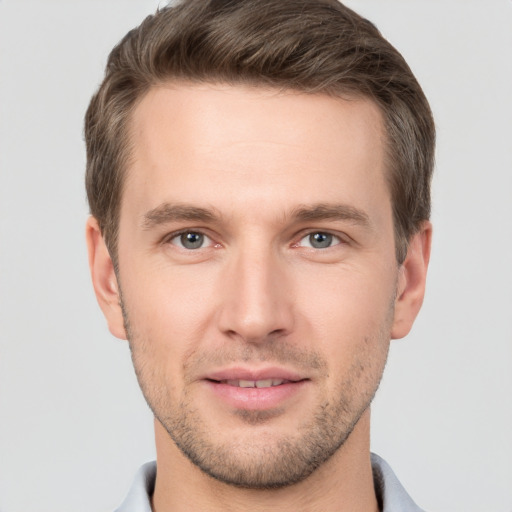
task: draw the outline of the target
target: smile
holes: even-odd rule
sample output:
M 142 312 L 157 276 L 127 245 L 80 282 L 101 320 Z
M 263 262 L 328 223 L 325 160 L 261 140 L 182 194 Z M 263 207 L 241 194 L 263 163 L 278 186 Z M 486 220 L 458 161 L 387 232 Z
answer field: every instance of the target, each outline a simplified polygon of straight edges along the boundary
M 290 372 L 269 370 L 258 375 L 249 375 L 253 372 L 246 372 L 234 370 L 213 376 L 209 376 L 203 380 L 209 390 L 210 396 L 236 410 L 269 410 L 284 407 L 286 403 L 290 405 L 299 401 L 299 397 L 305 398 L 304 392 L 312 385 L 310 379 L 301 377 Z M 278 377 L 275 373 L 288 373 Z
M 225 384 L 236 387 L 245 388 L 267 388 L 271 387 L 278 386 L 284 383 L 292 382 L 284 379 L 273 379 L 251 380 L 241 380 L 228 380 L 220 381 L 220 383 Z

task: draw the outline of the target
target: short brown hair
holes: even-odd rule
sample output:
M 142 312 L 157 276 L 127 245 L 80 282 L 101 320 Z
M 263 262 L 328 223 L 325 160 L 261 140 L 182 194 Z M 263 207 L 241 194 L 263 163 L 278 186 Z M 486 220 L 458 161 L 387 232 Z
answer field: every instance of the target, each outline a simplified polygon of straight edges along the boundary
M 397 260 L 401 264 L 407 253 L 408 240 L 430 216 L 430 184 L 434 161 L 435 130 L 431 111 L 421 88 L 404 59 L 370 22 L 335 0 L 181 0 L 147 17 L 139 27 L 129 32 L 110 53 L 103 82 L 91 100 L 85 119 L 85 137 L 87 149 L 86 187 L 91 214 L 96 217 L 115 265 L 117 261 L 117 236 L 124 175 L 130 156 L 129 120 L 135 106 L 152 86 L 171 80 L 183 80 L 201 83 L 251 84 L 281 89 L 341 96 L 364 96 L 376 101 L 383 115 L 387 135 L 388 177 L 393 208 Z

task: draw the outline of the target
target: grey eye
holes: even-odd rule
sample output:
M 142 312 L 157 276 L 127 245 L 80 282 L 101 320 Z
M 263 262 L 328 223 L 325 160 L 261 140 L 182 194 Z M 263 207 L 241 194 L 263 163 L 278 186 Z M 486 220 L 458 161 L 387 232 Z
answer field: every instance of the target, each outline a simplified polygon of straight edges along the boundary
M 329 233 L 323 232 L 314 232 L 307 235 L 301 240 L 300 245 L 317 249 L 324 249 L 340 243 L 340 239 L 336 236 Z
M 173 240 L 175 244 L 189 250 L 199 249 L 204 245 L 206 237 L 203 234 L 195 232 L 186 232 L 176 236 Z
M 332 243 L 333 236 L 327 233 L 314 233 L 309 235 L 309 240 L 312 247 L 317 248 L 323 248 L 330 247 Z

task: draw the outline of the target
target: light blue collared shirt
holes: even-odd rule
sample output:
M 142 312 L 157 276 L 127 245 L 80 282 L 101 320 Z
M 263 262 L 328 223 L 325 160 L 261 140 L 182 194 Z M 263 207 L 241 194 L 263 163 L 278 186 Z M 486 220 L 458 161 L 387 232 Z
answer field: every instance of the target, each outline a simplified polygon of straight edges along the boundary
M 382 512 L 425 512 L 414 503 L 397 478 L 388 464 L 381 458 L 375 454 L 371 454 L 372 467 L 375 487 L 377 495 L 382 504 Z M 156 476 L 156 462 L 150 462 L 143 465 L 137 473 L 132 486 L 126 498 L 122 504 L 115 512 L 152 512 L 150 502 L 150 497 L 153 493 Z

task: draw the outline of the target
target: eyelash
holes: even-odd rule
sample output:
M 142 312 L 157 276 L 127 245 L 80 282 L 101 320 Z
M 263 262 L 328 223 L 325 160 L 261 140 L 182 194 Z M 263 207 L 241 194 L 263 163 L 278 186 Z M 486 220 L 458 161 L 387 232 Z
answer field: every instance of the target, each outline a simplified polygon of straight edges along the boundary
M 185 229 L 180 231 L 172 233 L 163 239 L 163 243 L 174 245 L 186 251 L 193 251 L 208 248 L 202 245 L 206 241 L 210 242 L 209 246 L 220 247 L 222 244 L 215 243 L 212 238 L 200 229 L 196 230 L 190 229 Z M 294 248 L 304 247 L 308 249 L 317 250 L 321 251 L 335 247 L 342 244 L 347 243 L 340 235 L 328 231 L 318 230 L 312 230 L 310 231 L 301 233 L 300 236 L 299 241 L 292 244 L 291 247 Z M 185 247 L 182 241 L 178 243 L 173 243 L 173 240 L 178 239 L 184 235 L 197 235 L 203 238 L 201 246 L 193 248 Z M 315 247 L 311 245 L 311 238 L 309 245 L 301 245 L 302 241 L 314 235 L 322 235 L 328 238 L 330 244 L 325 247 Z M 322 244 L 322 241 L 317 242 Z
M 342 237 L 329 231 L 314 230 L 306 233 L 301 236 L 298 243 L 293 244 L 292 247 L 301 247 L 300 242 L 315 235 L 322 235 L 328 237 L 332 243 L 326 247 L 313 247 L 312 245 L 304 246 L 310 249 L 319 250 L 325 250 L 336 246 L 345 243 Z
M 209 236 L 200 229 L 196 230 L 192 229 L 185 229 L 180 231 L 172 233 L 164 238 L 163 243 L 168 244 L 174 245 L 184 250 L 191 251 L 195 250 L 195 249 L 191 249 L 183 246 L 183 244 L 180 245 L 177 243 L 172 244 L 173 240 L 178 239 L 184 235 L 190 234 L 197 235 L 204 237 L 204 239 L 208 240 L 212 243 L 214 247 L 221 245 L 215 243 L 210 236 Z M 202 246 L 197 248 L 198 249 L 202 249 L 206 248 Z

